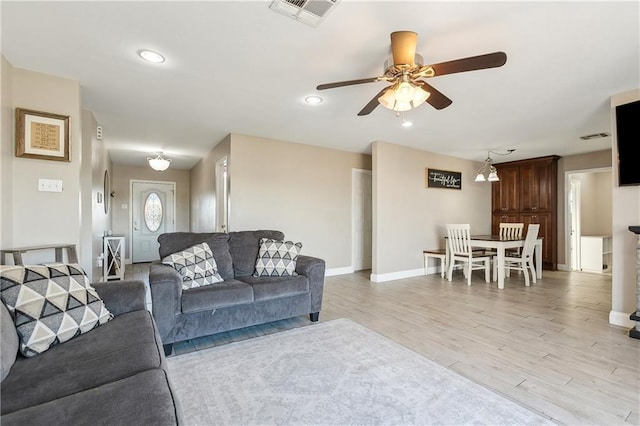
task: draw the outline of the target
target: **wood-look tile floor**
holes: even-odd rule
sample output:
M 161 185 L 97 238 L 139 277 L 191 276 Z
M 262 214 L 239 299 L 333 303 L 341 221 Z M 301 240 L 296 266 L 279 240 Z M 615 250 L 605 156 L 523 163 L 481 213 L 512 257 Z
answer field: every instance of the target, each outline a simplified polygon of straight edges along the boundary
M 611 304 L 611 277 L 606 275 L 545 271 L 543 279 L 527 288 L 522 277 L 515 273 L 505 281 L 505 290 L 498 290 L 494 283 L 485 283 L 481 273 L 475 272 L 470 288 L 459 272 L 455 272 L 453 282 L 447 282 L 437 274 L 383 283 L 373 283 L 368 280 L 369 271 L 326 278 L 323 305 L 319 321 L 348 318 L 399 343 L 460 374 L 561 424 L 640 424 L 640 340 L 628 338 L 628 330 L 607 323 Z M 301 326 L 313 326 L 305 316 L 187 341 L 175 345 L 174 355 Z M 127 277 L 147 280 L 148 265 L 134 265 L 128 272 Z

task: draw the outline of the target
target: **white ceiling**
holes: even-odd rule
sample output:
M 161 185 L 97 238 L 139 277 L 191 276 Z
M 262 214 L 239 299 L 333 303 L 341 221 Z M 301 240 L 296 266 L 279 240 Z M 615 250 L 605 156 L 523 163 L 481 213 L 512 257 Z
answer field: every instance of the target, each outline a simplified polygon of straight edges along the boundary
M 610 138 L 582 142 L 578 136 L 610 130 L 610 95 L 640 87 L 640 2 L 516 2 L 340 1 L 317 29 L 269 10 L 270 1 L 146 2 L 13 2 L 1 1 L 2 54 L 15 66 L 80 81 L 83 107 L 92 111 L 104 130 L 104 139 L 115 163 L 143 165 L 149 153 L 162 150 L 174 159 L 172 167 L 189 168 L 230 132 L 240 133 L 357 152 L 370 152 L 371 141 L 386 141 L 448 155 L 482 161 L 488 149 L 517 148 L 508 160 L 552 154 L 567 155 L 610 148 Z M 428 82 L 453 100 L 452 106 L 440 111 L 426 105 L 405 114 L 416 125 L 403 129 L 393 112 L 380 106 L 368 116 L 358 118 L 357 113 L 385 84 L 373 83 L 321 91 L 324 103 L 309 107 L 303 101 L 321 83 L 379 76 L 390 51 L 390 32 L 409 29 L 419 34 L 417 50 L 428 64 L 497 51 L 507 52 L 507 64 L 500 68 L 449 75 L 432 79 Z M 142 48 L 157 50 L 168 58 L 163 65 L 143 63 L 135 53 Z

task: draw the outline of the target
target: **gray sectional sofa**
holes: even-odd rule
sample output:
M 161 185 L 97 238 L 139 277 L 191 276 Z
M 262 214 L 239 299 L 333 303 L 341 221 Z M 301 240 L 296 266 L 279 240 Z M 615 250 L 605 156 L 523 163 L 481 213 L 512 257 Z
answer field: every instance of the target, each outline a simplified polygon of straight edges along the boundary
M 31 358 L 26 358 L 18 353 L 18 340 L 12 318 L 4 304 L 0 302 L 2 370 L 9 373 L 1 383 L 1 413 L 0 422 L 3 426 L 16 425 L 109 425 L 121 424 L 144 425 L 175 425 L 181 423 L 180 410 L 169 382 L 161 342 L 153 319 L 145 307 L 145 287 L 139 280 L 92 284 L 114 317 L 111 321 Z
M 177 270 L 158 261 L 151 265 L 149 278 L 152 300 L 152 309 L 166 353 L 171 353 L 173 343 L 203 336 L 278 320 L 309 314 L 311 322 L 318 320 L 322 302 L 325 268 L 325 263 L 322 259 L 299 255 L 296 268 L 297 276 L 279 277 L 253 277 L 261 238 L 284 240 L 283 232 L 266 230 L 223 233 L 186 233 L 182 232 L 162 234 L 158 237 L 160 259 L 206 241 L 211 249 L 223 282 L 186 290 L 182 290 L 182 277 Z

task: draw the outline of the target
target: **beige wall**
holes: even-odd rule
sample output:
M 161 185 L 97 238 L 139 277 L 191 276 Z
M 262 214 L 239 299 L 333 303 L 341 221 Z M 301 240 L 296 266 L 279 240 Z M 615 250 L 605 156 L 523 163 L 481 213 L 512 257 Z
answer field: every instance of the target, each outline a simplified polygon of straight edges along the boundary
M 131 245 L 130 232 L 130 211 L 131 207 L 130 190 L 130 180 L 137 180 L 171 182 L 176 182 L 176 232 L 189 232 L 189 221 L 190 185 L 189 170 L 183 170 L 171 168 L 162 172 L 156 171 L 146 166 L 128 166 L 113 164 L 112 169 L 112 189 L 116 195 L 111 199 L 112 207 L 112 231 L 114 235 L 124 235 L 126 244 L 125 257 L 130 262 Z
M 84 109 L 82 115 L 82 130 L 83 156 L 81 170 L 81 228 L 80 255 L 83 260 L 83 265 L 91 280 L 95 282 L 100 281 L 102 276 L 102 267 L 96 265 L 97 259 L 103 252 L 103 236 L 107 230 L 111 229 L 111 215 L 113 211 L 113 204 L 109 209 L 108 214 L 104 213 L 104 174 L 107 169 L 111 175 L 111 161 L 106 150 L 104 143 L 96 138 L 96 128 L 98 124 L 92 112 Z M 103 203 L 97 202 L 99 193 Z
M 445 225 L 449 223 L 470 223 L 473 234 L 490 234 L 491 206 L 491 187 L 488 183 L 474 182 L 475 173 L 480 163 L 442 155 L 383 142 L 373 142 L 373 258 L 372 281 L 383 281 L 422 274 L 423 264 L 423 249 L 444 247 Z M 462 172 L 462 190 L 425 188 L 425 168 L 431 168 Z
M 0 119 L 0 156 L 0 247 L 13 247 L 13 212 L 12 205 L 13 183 L 12 175 L 13 165 L 13 144 L 7 141 L 13 141 L 13 67 L 4 57 L 0 55 L 1 64 L 0 69 L 0 102 L 1 106 Z
M 635 90 L 616 95 L 611 98 L 612 130 L 613 187 L 612 194 L 613 215 L 612 220 L 613 249 L 612 292 L 612 306 L 609 319 L 611 323 L 630 326 L 629 314 L 635 311 L 636 305 L 636 249 L 638 238 L 628 230 L 628 226 L 640 225 L 640 186 L 633 186 L 619 187 L 617 183 L 618 170 L 617 166 L 617 151 L 615 111 L 615 106 L 635 101 L 640 100 L 640 88 Z
M 610 168 L 612 164 L 611 150 L 604 150 L 583 154 L 568 156 L 560 158 L 558 162 L 557 191 L 557 208 L 558 212 L 557 219 L 557 236 L 558 264 L 568 267 L 567 246 L 566 242 L 567 238 L 566 230 L 567 228 L 565 213 L 568 187 L 565 181 L 566 176 L 566 172 L 576 172 L 584 170 Z
M 15 247 L 69 243 L 80 245 L 80 169 L 82 156 L 80 90 L 79 82 L 75 81 L 17 68 L 11 68 L 3 61 L 3 85 L 11 83 L 11 105 L 3 103 L 3 129 L 8 125 L 13 127 L 14 113 L 16 107 L 20 107 L 70 116 L 70 131 L 71 163 L 64 162 L 21 158 L 6 155 L 13 152 L 14 140 L 13 136 L 9 137 L 5 128 L 2 133 L 3 171 L 2 177 L 3 183 L 2 208 L 3 212 L 3 246 Z M 38 191 L 38 178 L 63 180 L 63 191 L 59 193 Z M 43 258 L 41 253 L 28 253 L 25 257 L 25 262 L 53 260 L 52 252 Z M 7 108 L 11 108 L 11 117 L 8 124 L 5 119 L 9 117 Z M 12 73 L 11 78 L 4 75 L 8 70 Z M 81 262 L 84 266 L 88 259 L 81 258 Z M 3 87 L 3 93 L 9 88 Z
M 352 168 L 371 170 L 371 156 L 262 138 L 231 134 L 231 157 L 229 167 L 231 179 L 231 214 L 229 222 L 230 230 L 273 229 L 284 231 L 286 238 L 303 242 L 303 254 L 324 258 L 328 269 L 352 267 L 351 204 L 351 190 Z
M 228 135 L 220 142 L 201 160 L 191 169 L 190 176 L 191 198 L 191 232 L 214 232 L 216 228 L 216 175 L 216 162 L 225 157 L 227 157 L 228 170 L 230 170 L 230 157 L 231 135 Z M 231 177 L 229 172 L 229 181 Z

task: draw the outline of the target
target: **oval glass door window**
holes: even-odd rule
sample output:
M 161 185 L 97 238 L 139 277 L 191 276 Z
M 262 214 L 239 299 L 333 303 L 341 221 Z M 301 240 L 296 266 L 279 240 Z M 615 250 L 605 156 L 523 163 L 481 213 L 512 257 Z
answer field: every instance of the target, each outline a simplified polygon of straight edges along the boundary
M 160 198 L 156 192 L 151 192 L 147 197 L 144 204 L 144 216 L 145 224 L 150 232 L 156 232 L 160 227 L 162 223 L 163 215 L 163 209 L 162 202 Z

